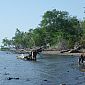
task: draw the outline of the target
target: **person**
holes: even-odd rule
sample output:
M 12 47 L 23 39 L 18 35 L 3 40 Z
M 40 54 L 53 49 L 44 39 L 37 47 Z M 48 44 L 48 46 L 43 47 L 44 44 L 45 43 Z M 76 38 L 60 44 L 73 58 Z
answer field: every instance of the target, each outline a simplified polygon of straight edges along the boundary
M 84 59 L 85 61 L 85 57 L 84 53 L 80 55 L 82 56 L 79 57 L 79 64 L 83 63 L 81 64 L 83 64 Z

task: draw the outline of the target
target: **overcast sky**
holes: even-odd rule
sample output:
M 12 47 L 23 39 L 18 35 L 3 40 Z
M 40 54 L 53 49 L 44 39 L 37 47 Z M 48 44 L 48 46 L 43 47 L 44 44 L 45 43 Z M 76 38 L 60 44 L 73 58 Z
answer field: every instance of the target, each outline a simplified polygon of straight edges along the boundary
M 69 12 L 69 14 L 73 16 L 77 16 L 79 20 L 80 19 L 84 19 L 82 18 L 85 17 L 84 12 L 84 8 L 83 8 L 85 5 L 85 0 L 0 0 L 0 46 L 1 44 L 2 39 L 6 37 L 10 38 L 13 37 L 16 30 L 16 28 L 18 28 L 22 31 L 27 31 L 31 28 L 33 28 L 37 27 L 40 22 L 42 18 L 42 16 L 44 13 L 45 12 L 49 10 L 56 9 L 56 10 L 60 10 Z

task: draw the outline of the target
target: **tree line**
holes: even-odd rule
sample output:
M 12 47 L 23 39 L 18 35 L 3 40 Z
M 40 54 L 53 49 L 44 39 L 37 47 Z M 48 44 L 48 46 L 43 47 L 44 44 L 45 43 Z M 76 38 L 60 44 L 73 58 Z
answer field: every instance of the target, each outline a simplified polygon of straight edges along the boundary
M 28 48 L 39 47 L 43 46 L 46 47 L 47 45 L 52 48 L 63 49 L 72 48 L 77 44 L 82 45 L 84 48 L 85 40 L 85 20 L 81 20 L 77 19 L 77 17 L 76 16 L 72 16 L 66 11 L 59 11 L 55 9 L 54 9 L 50 11 L 47 11 L 43 14 L 42 19 L 39 25 L 38 26 L 38 27 L 31 29 L 27 30 L 29 31 L 27 32 L 20 31 L 17 27 L 15 34 L 15 37 L 14 35 L 10 41 L 8 38 L 4 38 L 2 41 L 3 45 L 6 46 L 15 46 L 15 48 Z

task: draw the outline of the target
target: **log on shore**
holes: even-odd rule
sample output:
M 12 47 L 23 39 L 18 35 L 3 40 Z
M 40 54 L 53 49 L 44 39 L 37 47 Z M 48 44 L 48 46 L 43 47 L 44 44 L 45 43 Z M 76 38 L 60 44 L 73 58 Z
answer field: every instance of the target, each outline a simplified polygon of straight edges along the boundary
M 72 49 L 68 52 L 71 53 L 80 53 L 80 51 L 76 49 Z

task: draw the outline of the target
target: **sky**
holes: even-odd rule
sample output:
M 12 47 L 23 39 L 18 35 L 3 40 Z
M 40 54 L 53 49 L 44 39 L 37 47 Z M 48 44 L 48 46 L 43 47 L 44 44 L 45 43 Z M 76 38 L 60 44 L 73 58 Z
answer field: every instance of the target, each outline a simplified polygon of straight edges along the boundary
M 43 14 L 47 11 L 50 10 L 56 9 L 57 10 L 65 11 L 69 12 L 69 15 L 76 16 L 77 16 L 78 19 L 82 20 L 85 16 L 84 14 L 85 0 L 0 0 L 0 44 L 1 46 L 2 39 L 6 37 L 9 39 L 11 39 L 14 35 L 17 27 L 18 29 L 19 27 L 19 30 L 28 32 L 27 31 L 31 28 L 36 28 L 42 19 Z

